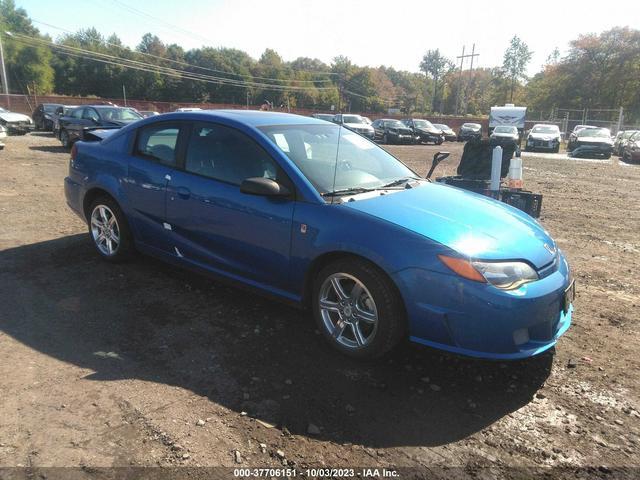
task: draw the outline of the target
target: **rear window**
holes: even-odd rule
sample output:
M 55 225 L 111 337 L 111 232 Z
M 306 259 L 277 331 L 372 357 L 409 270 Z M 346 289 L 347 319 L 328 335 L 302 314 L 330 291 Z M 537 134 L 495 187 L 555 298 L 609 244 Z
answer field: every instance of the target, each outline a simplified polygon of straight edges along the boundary
M 136 145 L 136 154 L 140 156 L 160 162 L 169 165 L 176 165 L 176 147 L 179 134 L 179 127 L 176 125 L 158 125 L 156 124 L 142 128 L 139 132 Z

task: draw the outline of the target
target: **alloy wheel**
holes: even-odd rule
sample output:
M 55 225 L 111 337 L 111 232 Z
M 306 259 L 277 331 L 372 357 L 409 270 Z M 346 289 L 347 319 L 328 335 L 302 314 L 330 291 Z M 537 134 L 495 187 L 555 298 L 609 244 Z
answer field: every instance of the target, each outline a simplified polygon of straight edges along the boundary
M 99 251 L 104 255 L 109 257 L 115 255 L 120 245 L 120 229 L 115 215 L 111 209 L 105 205 L 99 204 L 93 210 L 91 216 L 91 234 L 94 242 Z
M 320 294 L 318 298 L 320 312 L 323 324 L 335 342 L 350 349 L 360 349 L 369 345 L 375 337 L 378 327 L 378 313 L 375 302 L 369 291 L 363 283 L 355 277 L 346 273 L 334 273 L 325 279 L 320 289 Z

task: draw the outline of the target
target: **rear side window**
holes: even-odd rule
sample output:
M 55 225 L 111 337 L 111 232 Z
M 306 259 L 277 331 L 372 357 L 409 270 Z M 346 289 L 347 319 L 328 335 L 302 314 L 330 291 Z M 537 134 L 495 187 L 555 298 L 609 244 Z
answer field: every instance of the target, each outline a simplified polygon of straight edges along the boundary
M 136 155 L 151 159 L 168 165 L 175 166 L 176 162 L 176 148 L 180 129 L 177 125 L 155 124 L 144 127 L 139 130 L 136 145 Z
M 187 149 L 184 167 L 186 171 L 239 186 L 243 180 L 253 177 L 262 177 L 277 180 L 279 169 L 273 159 L 256 142 L 240 131 L 220 125 L 207 123 L 195 123 L 192 129 Z

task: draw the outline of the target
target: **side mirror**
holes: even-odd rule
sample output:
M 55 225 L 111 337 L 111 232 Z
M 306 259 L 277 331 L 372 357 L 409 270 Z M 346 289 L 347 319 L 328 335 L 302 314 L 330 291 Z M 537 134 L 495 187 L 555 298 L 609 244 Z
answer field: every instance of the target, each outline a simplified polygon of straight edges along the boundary
M 450 152 L 443 151 L 439 151 L 441 152 L 438 152 L 434 155 L 431 167 L 426 177 L 428 179 L 430 179 L 433 172 L 439 163 L 450 156 Z
M 290 195 L 290 192 L 288 188 L 271 179 L 262 177 L 253 177 L 243 180 L 240 186 L 240 191 L 246 194 L 273 197 L 286 197 Z

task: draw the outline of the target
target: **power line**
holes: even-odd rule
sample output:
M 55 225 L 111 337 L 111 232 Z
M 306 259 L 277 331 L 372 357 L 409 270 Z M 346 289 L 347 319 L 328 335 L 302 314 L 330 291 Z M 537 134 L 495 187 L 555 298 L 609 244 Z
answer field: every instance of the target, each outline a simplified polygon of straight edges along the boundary
M 58 44 L 45 40 L 16 33 L 6 32 L 16 41 L 39 43 L 58 50 L 67 55 L 86 59 L 154 73 L 163 74 L 175 77 L 233 86 L 247 88 L 253 87 L 268 90 L 280 91 L 293 90 L 299 91 L 310 90 L 329 90 L 335 87 L 309 87 L 293 85 L 274 85 L 256 82 L 250 82 L 200 74 L 147 63 L 136 60 L 119 57 L 103 53 L 62 44 Z
M 134 54 L 138 54 L 174 64 L 181 65 L 200 70 L 238 77 L 241 79 L 247 79 L 262 80 L 276 82 L 287 82 L 290 80 L 267 77 L 263 77 L 244 74 L 235 73 L 197 65 L 182 61 L 160 56 L 145 52 L 141 52 L 122 45 L 111 43 L 105 40 L 103 44 L 127 51 Z M 40 24 L 62 31 L 71 35 L 76 35 L 77 33 L 49 23 L 34 19 L 31 21 Z M 331 72 L 326 72 L 298 70 L 294 69 L 294 71 L 316 75 L 333 76 L 338 74 Z M 296 82 L 307 83 L 323 83 L 332 82 L 332 79 L 316 79 L 314 80 L 296 80 Z

